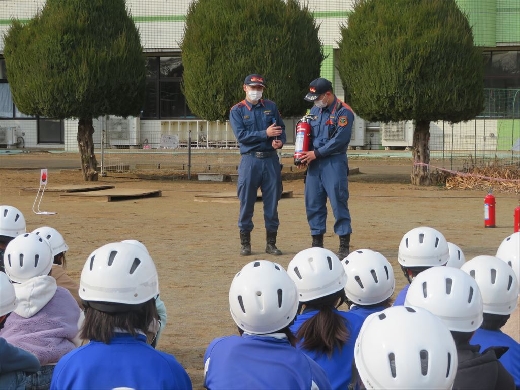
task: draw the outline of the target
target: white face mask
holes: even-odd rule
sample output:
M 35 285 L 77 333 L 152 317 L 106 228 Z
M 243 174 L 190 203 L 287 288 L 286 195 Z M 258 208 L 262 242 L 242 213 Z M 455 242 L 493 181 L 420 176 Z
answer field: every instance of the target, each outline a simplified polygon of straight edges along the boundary
M 250 90 L 246 92 L 248 97 L 251 101 L 255 102 L 259 101 L 262 97 L 262 95 L 263 91 L 255 90 Z
M 316 100 L 314 103 L 315 106 L 319 108 L 323 108 L 327 106 L 328 105 L 324 102 L 326 98 L 325 96 L 324 98 L 320 100 Z

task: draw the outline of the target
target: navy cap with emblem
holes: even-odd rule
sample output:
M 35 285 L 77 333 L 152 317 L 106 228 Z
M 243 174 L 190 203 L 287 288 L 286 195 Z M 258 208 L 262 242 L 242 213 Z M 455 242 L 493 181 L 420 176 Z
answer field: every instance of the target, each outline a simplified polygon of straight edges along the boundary
M 250 75 L 249 75 L 245 78 L 244 83 L 245 85 L 254 86 L 261 86 L 265 88 L 265 82 L 264 77 L 258 74 L 252 74 Z
M 321 95 L 329 91 L 333 91 L 332 85 L 330 81 L 324 78 L 317 78 L 310 83 L 309 88 L 309 92 L 304 99 L 308 101 L 313 102 Z

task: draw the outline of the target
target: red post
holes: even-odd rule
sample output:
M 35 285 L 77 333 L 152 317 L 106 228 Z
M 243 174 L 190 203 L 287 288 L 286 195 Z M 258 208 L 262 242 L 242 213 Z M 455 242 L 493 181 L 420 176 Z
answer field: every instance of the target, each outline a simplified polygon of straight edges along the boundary
M 489 227 L 494 229 L 495 225 L 495 198 L 490 191 L 484 200 L 484 225 L 487 229 Z
M 514 209 L 514 231 L 515 233 L 520 231 L 520 205 Z

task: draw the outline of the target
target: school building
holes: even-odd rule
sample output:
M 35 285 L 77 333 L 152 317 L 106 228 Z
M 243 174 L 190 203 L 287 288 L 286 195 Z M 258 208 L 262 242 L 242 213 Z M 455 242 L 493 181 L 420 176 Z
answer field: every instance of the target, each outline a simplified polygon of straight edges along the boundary
M 196 147 L 231 147 L 235 141 L 228 123 L 210 123 L 193 117 L 180 89 L 183 67 L 179 45 L 183 34 L 185 15 L 192 0 L 127 0 L 127 6 L 139 30 L 147 59 L 147 78 L 146 101 L 140 118 L 99 118 L 94 121 L 94 141 L 97 147 L 101 146 L 102 129 L 106 129 L 106 146 L 113 147 L 157 148 L 173 137 L 182 144 L 190 133 Z M 451 142 L 451 148 L 489 150 L 511 150 L 520 135 L 520 2 L 516 0 L 457 0 L 460 7 L 467 13 L 474 30 L 475 43 L 484 48 L 486 107 L 477 120 L 453 125 L 441 122 L 431 124 L 431 149 L 444 148 Z M 16 148 L 16 147 L 77 150 L 77 121 L 29 117 L 18 110 L 12 99 L 3 56 L 3 41 L 0 37 L 0 147 Z M 337 95 L 342 99 L 343 91 L 339 75 L 335 69 L 337 42 L 340 38 L 340 25 L 346 21 L 353 6 L 354 0 L 307 0 L 308 7 L 313 13 L 320 27 L 319 33 L 327 58 L 322 65 L 321 75 L 332 80 Z M 413 123 L 368 123 L 357 117 L 351 143 L 352 147 L 371 149 L 408 147 L 412 145 Z M 3 37 L 13 18 L 28 20 L 45 4 L 45 0 L 1 0 L 0 5 L 0 32 Z M 296 119 L 286 118 L 289 141 L 293 139 L 291 130 Z

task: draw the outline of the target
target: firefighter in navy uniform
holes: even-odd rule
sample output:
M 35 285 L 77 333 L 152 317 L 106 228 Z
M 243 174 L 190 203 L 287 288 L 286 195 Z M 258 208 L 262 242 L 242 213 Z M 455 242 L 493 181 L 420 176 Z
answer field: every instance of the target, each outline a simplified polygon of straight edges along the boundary
M 307 217 L 311 232 L 313 247 L 323 247 L 323 236 L 326 231 L 327 207 L 327 196 L 330 202 L 335 219 L 334 230 L 340 239 L 338 256 L 341 260 L 349 254 L 351 232 L 351 218 L 348 206 L 348 164 L 346 151 L 350 141 L 354 114 L 351 108 L 334 95 L 331 82 L 323 78 L 317 78 L 311 82 L 305 100 L 315 103 L 310 112 L 311 118 L 311 150 L 302 154 L 301 161 L 303 166 L 307 166 L 307 171 L 305 189 L 305 202 Z
M 241 249 L 240 254 L 244 256 L 251 254 L 251 232 L 254 226 L 252 220 L 259 187 L 262 193 L 266 234 L 266 253 L 276 255 L 283 254 L 276 246 L 277 233 L 279 225 L 278 210 L 278 203 L 282 193 L 281 170 L 277 150 L 282 148 L 286 141 L 285 125 L 274 102 L 262 98 L 265 82 L 263 76 L 254 73 L 245 78 L 243 87 L 246 97 L 230 109 L 230 123 L 240 148 L 241 158 L 238 170 L 238 177 L 237 194 L 240 201 L 238 224 L 240 231 Z

